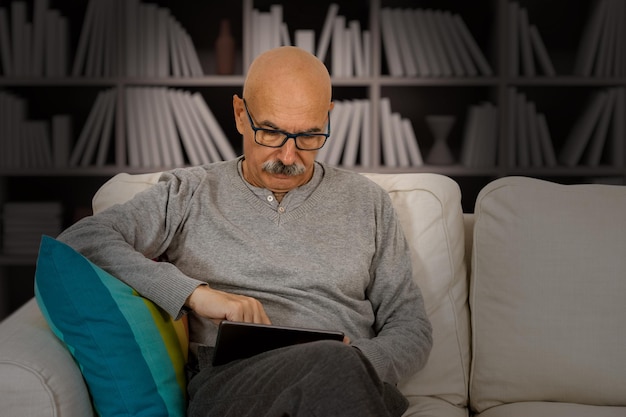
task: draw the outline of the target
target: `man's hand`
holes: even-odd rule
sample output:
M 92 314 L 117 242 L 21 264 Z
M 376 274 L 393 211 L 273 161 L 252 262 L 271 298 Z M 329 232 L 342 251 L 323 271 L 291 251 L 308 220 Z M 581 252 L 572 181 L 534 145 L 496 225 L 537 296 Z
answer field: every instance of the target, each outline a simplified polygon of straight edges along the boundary
M 259 301 L 253 298 L 235 294 L 228 293 L 212 289 L 205 285 L 201 285 L 194 290 L 187 300 L 186 305 L 200 316 L 208 318 L 217 324 L 223 320 L 265 324 L 272 324 L 266 314 L 262 305 Z

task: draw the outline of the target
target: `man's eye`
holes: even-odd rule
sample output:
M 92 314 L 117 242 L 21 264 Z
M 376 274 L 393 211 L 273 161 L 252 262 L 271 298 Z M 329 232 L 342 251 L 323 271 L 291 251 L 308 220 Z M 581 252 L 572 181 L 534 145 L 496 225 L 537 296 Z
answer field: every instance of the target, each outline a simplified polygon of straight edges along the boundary
M 268 130 L 264 130 L 266 131 L 263 131 L 265 136 L 269 138 L 278 138 L 282 136 L 282 133 L 277 131 Z

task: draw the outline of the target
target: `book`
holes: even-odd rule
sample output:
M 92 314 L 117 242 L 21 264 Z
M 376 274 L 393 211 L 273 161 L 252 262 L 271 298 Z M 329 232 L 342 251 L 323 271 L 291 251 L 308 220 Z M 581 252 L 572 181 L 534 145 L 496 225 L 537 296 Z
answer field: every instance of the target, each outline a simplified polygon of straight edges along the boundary
M 535 71 L 534 60 L 531 47 L 529 22 L 527 9 L 523 7 L 520 7 L 518 12 L 519 22 L 519 35 L 521 51 L 521 60 L 524 76 L 535 76 Z
M 30 49 L 25 38 L 26 30 L 26 11 L 27 13 L 26 2 L 22 0 L 18 0 L 11 3 L 11 34 L 13 58 L 13 75 L 22 77 L 27 75 L 28 63 L 28 56 Z
M 338 13 L 339 7 L 338 3 L 331 3 L 328 7 L 326 16 L 321 31 L 317 46 L 316 55 L 322 62 L 324 62 L 330 45 L 331 35 L 333 31 L 334 27 L 334 20 Z
M 393 26 L 392 9 L 387 7 L 385 7 L 380 10 L 380 20 L 383 49 L 390 75 L 396 77 L 404 75 L 404 72 L 400 55 L 399 47 L 395 35 Z
M 447 29 L 446 23 L 444 21 L 444 11 L 438 10 L 433 12 L 434 26 L 442 41 L 442 46 L 445 54 L 449 60 L 452 71 L 452 75 L 457 76 L 464 76 L 465 72 L 459 55 L 456 50 L 452 35 Z
M 341 160 L 352 119 L 354 117 L 353 107 L 354 109 L 353 101 L 349 100 L 346 100 L 341 103 L 342 111 L 337 118 L 336 123 L 333 119 L 333 143 L 326 156 L 326 162 L 331 165 L 339 165 Z
M 368 167 L 373 164 L 372 149 L 372 138 L 371 115 L 371 102 L 368 100 L 363 100 L 362 105 L 362 118 L 360 152 L 360 165 L 363 167 Z
M 532 49 L 535 53 L 540 67 L 543 72 L 546 76 L 555 76 L 556 72 L 551 59 L 548 53 L 544 43 L 538 30 L 536 26 L 531 24 L 529 28 L 529 32 L 531 43 Z
M 624 115 L 626 110 L 626 87 L 617 87 L 615 102 L 614 116 L 612 120 L 611 131 L 610 160 L 610 164 L 615 167 L 624 167 L 624 139 L 626 136 L 626 131 L 624 117 L 620 117 L 620 115 Z
M 610 73 L 612 66 L 612 60 L 614 56 L 614 48 L 616 28 L 616 24 L 623 21 L 624 16 L 617 16 L 616 14 L 615 1 L 610 0 L 607 5 L 607 14 L 602 29 L 597 56 L 594 63 L 593 74 L 595 76 L 603 77 L 611 75 Z
M 530 146 L 528 132 L 526 97 L 524 93 L 518 93 L 516 96 L 516 102 L 517 120 L 516 143 L 517 159 L 516 157 L 517 167 L 526 168 L 530 166 Z
M 12 75 L 13 71 L 12 47 L 11 42 L 9 31 L 9 24 L 7 14 L 7 12 L 5 8 L 0 7 L 0 58 L 2 62 L 2 70 L 4 75 L 7 76 Z
M 489 76 L 493 75 L 493 72 L 483 53 L 479 47 L 469 29 L 460 15 L 454 14 L 452 17 L 455 24 L 455 27 L 461 38 L 468 49 L 471 56 L 477 67 L 484 76 Z
M 517 138 L 516 139 L 517 125 L 517 114 L 516 109 L 517 95 L 517 91 L 515 87 L 507 87 L 507 93 L 506 110 L 507 126 L 508 128 L 506 133 L 510 144 L 507 155 L 508 161 L 508 165 L 512 167 L 516 166 L 516 154 L 515 149 Z
M 221 160 L 228 160 L 236 158 L 236 154 L 226 135 L 219 125 L 218 121 L 202 97 L 200 93 L 194 93 L 192 96 L 200 115 L 216 145 L 220 154 Z
M 395 153 L 397 157 L 397 165 L 400 167 L 408 167 L 410 163 L 408 155 L 408 150 L 404 136 L 402 125 L 402 119 L 401 115 L 397 112 L 393 112 L 391 115 L 391 123 L 394 145 L 395 149 Z
M 139 145 L 139 121 L 138 123 L 139 115 L 139 107 L 135 100 L 134 88 L 125 88 L 126 130 L 126 144 L 128 159 L 128 163 L 130 167 L 140 167 L 141 165 Z
M 519 75 L 519 35 L 520 31 L 519 6 L 517 2 L 512 1 L 507 4 L 508 22 L 508 28 L 507 32 L 508 38 L 507 44 L 508 50 L 508 68 L 509 76 L 515 77 Z
M 451 64 L 447 55 L 446 55 L 441 34 L 438 28 L 438 21 L 435 15 L 435 11 L 431 9 L 426 9 L 424 12 L 424 22 L 431 42 L 441 70 L 441 76 L 448 77 L 453 74 Z
M 293 46 L 290 36 L 287 23 L 282 21 L 280 29 L 281 37 L 281 45 L 284 46 Z
M 477 151 L 477 142 L 479 139 L 478 134 L 480 127 L 480 115 L 481 111 L 479 106 L 475 105 L 471 105 L 468 110 L 463 130 L 463 138 L 460 157 L 461 164 L 467 167 L 472 167 Z
M 72 151 L 69 162 L 70 166 L 77 166 L 79 163 L 92 136 L 97 128 L 103 114 L 106 97 L 106 91 L 100 91 L 97 96 L 79 136 L 79 137 Z
M 420 149 L 413 125 L 409 118 L 402 118 L 401 123 L 403 137 L 406 143 L 406 148 L 408 151 L 409 160 L 411 166 L 420 166 L 424 165 L 423 157 Z
M 442 20 L 445 25 L 444 30 L 448 33 L 454 44 L 454 49 L 458 54 L 466 75 L 470 76 L 474 76 L 478 75 L 478 70 L 472 60 L 468 50 L 465 46 L 461 35 L 457 29 L 451 12 L 445 11 L 442 16 Z
M 361 99 L 356 99 L 351 103 L 352 109 L 352 114 L 350 124 L 348 131 L 342 159 L 342 166 L 351 168 L 355 166 L 357 160 L 359 144 L 359 139 L 361 135 L 363 112 L 363 104 L 365 100 Z
M 554 148 L 552 141 L 551 136 L 545 115 L 542 113 L 537 113 L 537 121 L 540 141 L 541 145 L 543 160 L 545 165 L 549 167 L 553 167 L 557 165 L 557 161 Z
M 600 0 L 594 3 L 593 8 L 583 30 L 577 51 L 574 67 L 574 74 L 578 75 L 587 76 L 591 76 L 594 60 L 598 51 L 600 38 L 607 14 L 608 0 Z
M 172 166 L 176 167 L 184 165 L 184 160 L 182 148 L 174 122 L 173 115 L 168 106 L 168 98 L 169 90 L 166 88 L 160 88 L 153 90 L 156 97 L 155 103 L 160 122 L 160 129 L 162 129 L 162 135 L 165 139 L 166 149 L 165 153 L 166 157 L 164 161 L 165 166 Z
M 44 74 L 43 70 L 44 44 L 45 34 L 46 14 L 48 6 L 48 0 L 35 0 L 33 7 L 33 45 L 30 70 L 30 75 L 35 76 L 41 76 Z
M 346 57 L 345 24 L 346 20 L 344 16 L 339 15 L 334 18 L 334 24 L 331 41 L 331 62 L 330 71 L 332 76 L 339 77 L 347 76 L 345 69 L 346 69 L 345 61 L 349 58 Z
M 319 150 L 317 155 L 317 159 L 324 162 L 328 162 L 328 155 L 332 153 L 332 148 L 334 148 L 336 141 L 335 131 L 339 125 L 343 118 L 342 114 L 345 107 L 344 102 L 339 100 L 333 100 L 334 106 L 330 114 L 330 120 L 332 128 L 332 134 L 326 142 L 324 146 Z
M 387 97 L 382 97 L 379 102 L 380 106 L 381 137 L 382 142 L 383 158 L 384 165 L 388 167 L 396 167 L 398 163 L 397 164 L 396 148 L 394 144 L 393 130 L 391 116 L 392 113 L 390 99 Z
M 614 111 L 614 105 L 617 92 L 616 88 L 610 88 L 608 91 L 608 97 L 601 114 L 599 120 L 589 144 L 587 153 L 585 157 L 584 163 L 589 166 L 596 167 L 599 165 L 608 135 L 611 117 L 620 117 L 617 114 L 613 115 Z
M 529 146 L 530 162 L 531 166 L 539 167 L 543 166 L 543 160 L 539 132 L 539 128 L 535 103 L 529 100 L 530 101 L 526 101 L 526 106 L 527 116 L 526 120 L 521 122 L 527 124 L 527 129 Z
M 315 41 L 315 31 L 307 29 L 296 29 L 294 32 L 294 36 L 295 46 L 305 50 L 313 54 L 315 47 L 314 43 Z
M 576 121 L 572 127 L 559 154 L 559 162 L 564 165 L 570 167 L 578 164 L 589 141 L 594 128 L 595 127 L 608 98 L 608 94 L 605 90 L 601 90 L 594 93 L 582 115 Z
M 390 10 L 390 15 L 391 27 L 394 32 L 393 36 L 398 46 L 398 50 L 403 70 L 403 76 L 415 77 L 418 73 L 416 63 L 413 54 L 413 49 L 410 43 L 409 37 L 407 36 L 408 28 L 405 24 L 404 15 L 406 15 L 407 11 L 396 8 Z
M 183 97 L 184 104 L 192 129 L 195 133 L 198 148 L 202 149 L 204 154 L 204 162 L 207 163 L 213 162 L 221 160 L 218 152 L 214 144 L 209 131 L 201 119 L 196 104 L 193 100 L 193 96 L 191 92 L 185 91 Z
M 400 15 L 404 18 L 404 24 L 407 31 L 406 37 L 408 37 L 408 41 L 412 48 L 412 53 L 417 69 L 417 75 L 426 77 L 430 75 L 429 63 L 425 51 L 424 40 L 419 31 L 415 22 L 415 17 L 411 10 L 404 10 L 406 11 Z
M 418 32 L 418 36 L 423 40 L 422 44 L 424 48 L 424 52 L 429 66 L 429 75 L 435 77 L 441 76 L 442 72 L 441 65 L 433 44 L 432 37 L 425 13 L 425 10 L 421 9 L 415 9 L 413 12 L 414 24 Z
M 363 36 L 360 23 L 358 20 L 350 20 L 348 24 L 350 40 L 352 45 L 352 57 L 354 65 L 354 74 L 357 76 L 366 76 L 367 74 L 363 43 Z
M 93 159 L 100 142 L 102 147 L 108 149 L 108 144 L 110 141 L 111 129 L 113 122 L 113 116 L 115 109 L 115 89 L 110 89 L 104 93 L 102 105 L 97 117 L 93 130 L 91 132 L 81 159 L 80 165 L 84 167 L 93 162 Z

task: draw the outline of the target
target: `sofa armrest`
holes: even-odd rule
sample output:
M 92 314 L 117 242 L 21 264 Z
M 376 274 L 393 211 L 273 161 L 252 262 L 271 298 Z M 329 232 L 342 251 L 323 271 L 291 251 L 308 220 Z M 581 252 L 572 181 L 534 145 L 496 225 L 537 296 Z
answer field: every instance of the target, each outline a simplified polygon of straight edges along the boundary
M 69 352 L 51 331 L 42 315 L 34 297 L 0 324 L 0 399 L 3 417 L 51 416 L 94 416 L 89 395 L 80 371 Z

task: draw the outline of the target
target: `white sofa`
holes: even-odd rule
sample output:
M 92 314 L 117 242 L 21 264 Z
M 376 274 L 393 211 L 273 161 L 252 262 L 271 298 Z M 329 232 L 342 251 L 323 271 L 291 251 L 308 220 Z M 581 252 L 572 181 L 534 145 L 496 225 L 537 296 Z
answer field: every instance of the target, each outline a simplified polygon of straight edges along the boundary
M 427 367 L 400 384 L 411 404 L 406 416 L 459 416 L 478 415 L 482 417 L 575 416 L 626 416 L 626 186 L 561 185 L 523 177 L 504 177 L 486 185 L 477 198 L 474 214 L 462 214 L 459 186 L 448 177 L 434 174 L 365 174 L 388 190 L 396 207 L 413 252 L 414 276 L 421 287 L 434 330 L 434 346 Z M 0 324 L 0 415 L 6 417 L 93 416 L 88 390 L 70 354 L 49 329 L 33 299 Z M 99 211 L 155 183 L 159 173 L 138 175 L 119 174 L 102 187 L 94 198 L 94 211 Z

